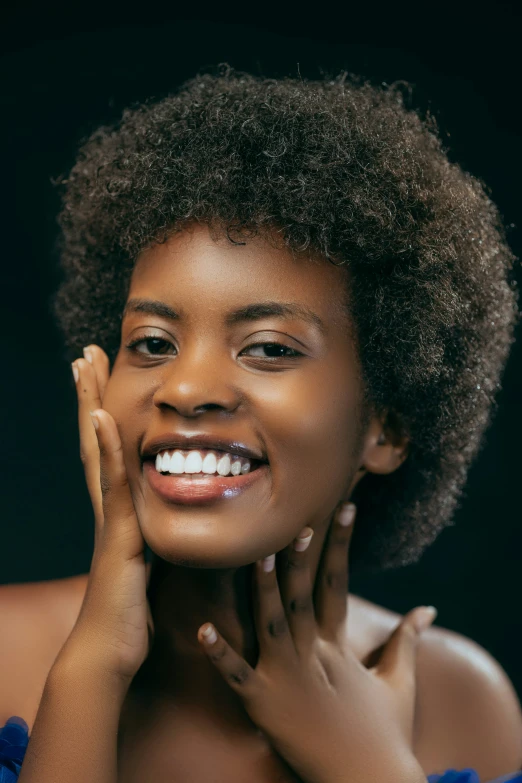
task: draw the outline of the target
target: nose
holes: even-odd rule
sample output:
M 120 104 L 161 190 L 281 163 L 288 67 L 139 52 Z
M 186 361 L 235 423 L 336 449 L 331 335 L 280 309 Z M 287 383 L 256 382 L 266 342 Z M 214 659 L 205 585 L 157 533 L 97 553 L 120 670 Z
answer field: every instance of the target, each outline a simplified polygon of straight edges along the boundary
M 207 411 L 215 410 L 231 413 L 238 407 L 241 401 L 239 390 L 233 386 L 225 357 L 214 352 L 212 356 L 208 350 L 197 349 L 190 351 L 186 350 L 165 366 L 163 377 L 153 396 L 153 404 L 160 409 L 174 409 L 182 416 L 189 418 L 196 417 Z

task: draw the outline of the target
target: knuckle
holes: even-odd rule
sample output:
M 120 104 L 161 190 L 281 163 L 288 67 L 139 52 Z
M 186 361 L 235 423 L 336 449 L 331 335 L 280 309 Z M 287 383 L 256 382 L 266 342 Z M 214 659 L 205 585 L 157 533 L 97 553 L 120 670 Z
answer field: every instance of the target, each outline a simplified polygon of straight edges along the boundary
M 305 559 L 291 555 L 286 560 L 284 566 L 284 570 L 289 572 L 302 570 L 308 567 L 308 565 Z
M 308 594 L 309 595 L 304 596 L 300 596 L 292 599 L 289 604 L 289 608 L 290 612 L 294 615 L 301 614 L 311 614 L 313 611 L 313 601 L 312 596 Z
M 102 492 L 104 496 L 110 492 L 111 488 L 111 483 L 109 474 L 103 465 L 100 466 L 100 484 Z
M 283 637 L 288 633 L 288 624 L 286 618 L 283 614 L 268 621 L 266 626 L 268 633 L 271 637 L 275 639 Z
M 100 457 L 104 459 L 105 460 L 108 458 L 109 452 L 104 442 L 102 441 L 98 441 L 98 446 L 100 454 Z
M 237 668 L 230 672 L 229 672 L 227 676 L 230 682 L 236 685 L 243 685 L 249 680 L 250 674 L 248 668 L 244 665 L 242 665 Z
M 326 573 L 325 578 L 328 588 L 332 590 L 337 593 L 346 592 L 348 587 L 348 579 L 347 574 L 343 571 L 344 572 L 335 571 L 331 570 Z
M 103 494 L 108 494 L 111 490 L 120 489 L 126 490 L 125 489 L 129 488 L 128 478 L 125 470 L 118 468 L 109 470 L 106 461 L 102 460 L 100 466 L 100 483 Z

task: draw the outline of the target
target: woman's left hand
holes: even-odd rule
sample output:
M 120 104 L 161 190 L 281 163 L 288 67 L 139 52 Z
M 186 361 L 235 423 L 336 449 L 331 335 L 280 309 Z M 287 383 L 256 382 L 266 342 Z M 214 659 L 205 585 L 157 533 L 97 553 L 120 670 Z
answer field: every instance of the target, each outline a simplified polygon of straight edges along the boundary
M 376 666 L 369 670 L 358 660 L 346 642 L 348 582 L 348 552 L 356 507 L 351 504 L 341 507 L 335 514 L 316 579 L 316 600 L 311 582 L 308 545 L 314 532 L 307 527 L 283 553 L 284 591 L 279 590 L 274 554 L 255 564 L 255 618 L 259 647 L 259 658 L 255 669 L 236 653 L 211 624 L 202 625 L 197 636 L 209 658 L 232 688 L 242 699 L 247 713 L 293 770 L 307 783 L 421 783 L 427 780 L 412 753 L 416 648 L 420 632 L 430 625 L 436 615 L 432 607 L 418 607 L 407 614 L 389 639 Z

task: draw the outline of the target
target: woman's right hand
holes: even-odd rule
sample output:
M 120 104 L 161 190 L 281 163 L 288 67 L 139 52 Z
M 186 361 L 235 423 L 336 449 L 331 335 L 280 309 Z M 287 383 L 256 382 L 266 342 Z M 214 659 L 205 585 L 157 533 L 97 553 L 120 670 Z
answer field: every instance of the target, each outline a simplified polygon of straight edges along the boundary
M 124 687 L 128 686 L 150 651 L 154 629 L 147 597 L 148 568 L 144 558 L 144 541 L 137 518 L 128 482 L 119 433 L 113 417 L 101 407 L 109 373 L 109 361 L 101 347 L 90 345 L 84 353 L 87 358 L 76 360 L 73 365 L 78 401 L 80 440 L 80 451 L 95 517 L 95 543 L 87 587 L 82 606 L 74 628 L 61 650 L 55 664 L 87 667 L 104 676 L 114 676 Z

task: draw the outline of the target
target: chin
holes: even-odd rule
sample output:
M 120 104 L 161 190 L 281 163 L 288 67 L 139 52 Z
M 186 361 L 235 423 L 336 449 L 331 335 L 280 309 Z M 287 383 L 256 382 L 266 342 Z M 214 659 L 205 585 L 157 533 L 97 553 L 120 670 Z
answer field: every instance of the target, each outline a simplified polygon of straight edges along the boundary
M 243 516 L 238 518 L 228 514 L 226 518 L 200 510 L 196 513 L 182 509 L 171 512 L 163 510 L 163 514 L 138 513 L 138 519 L 144 540 L 154 555 L 174 565 L 192 568 L 207 569 L 226 569 L 244 567 L 284 547 L 286 543 L 280 544 L 281 528 L 274 524 L 273 515 L 269 529 L 266 519 L 250 516 L 249 525 Z M 285 538 L 292 537 L 291 531 Z

